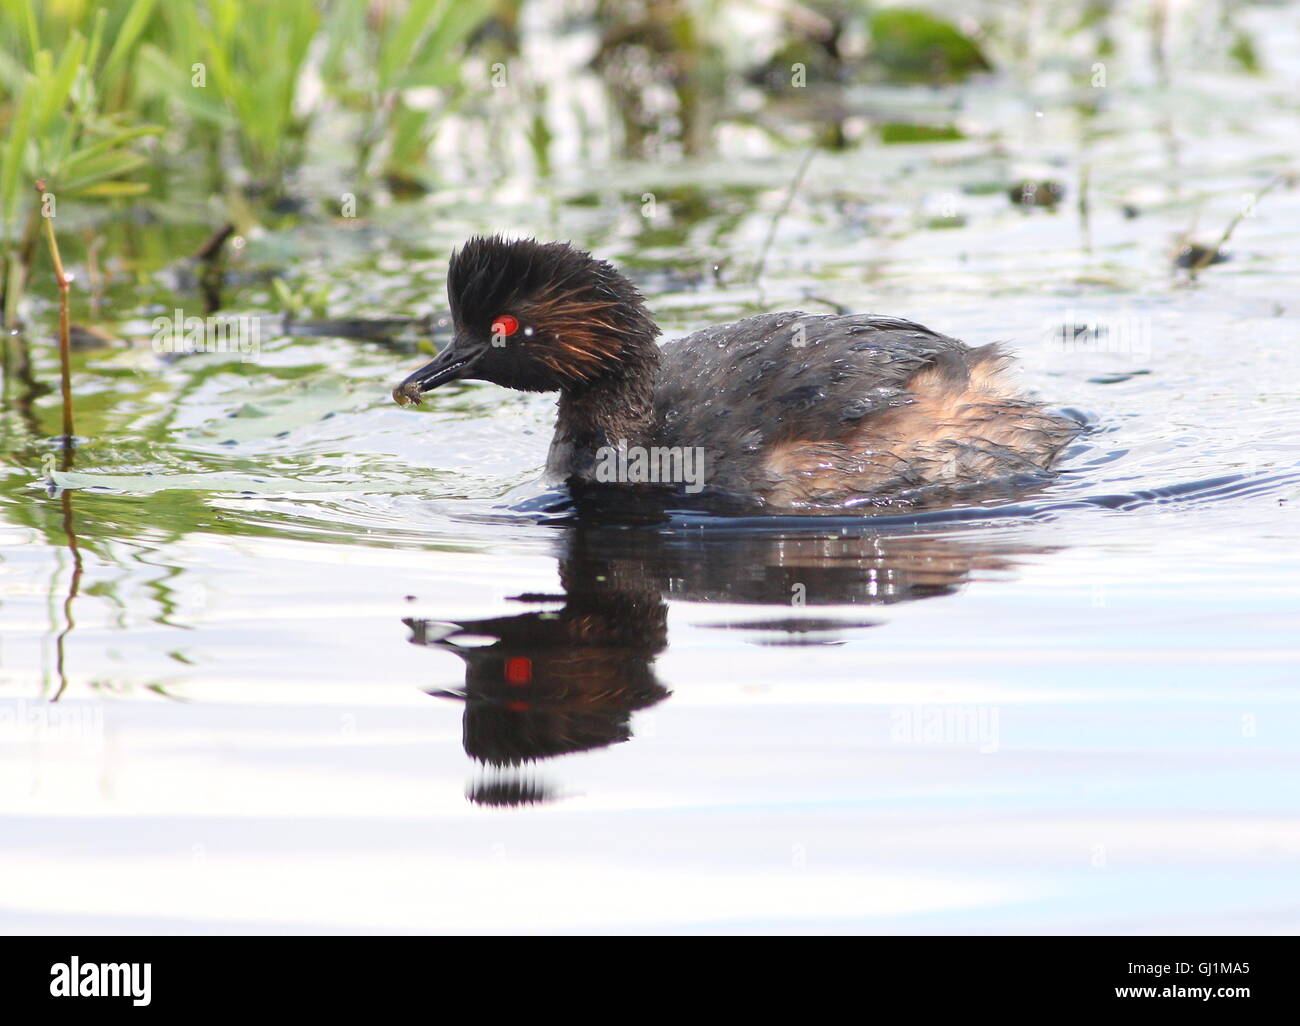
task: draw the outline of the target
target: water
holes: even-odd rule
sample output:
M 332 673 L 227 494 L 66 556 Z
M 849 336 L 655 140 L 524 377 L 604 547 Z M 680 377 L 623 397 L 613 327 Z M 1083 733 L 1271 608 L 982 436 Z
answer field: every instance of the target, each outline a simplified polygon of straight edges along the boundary
M 745 159 L 572 163 L 539 184 L 518 173 L 370 214 L 361 226 L 309 223 L 249 241 L 240 267 L 286 272 L 291 286 L 322 291 L 333 316 L 438 314 L 449 245 L 485 227 L 577 239 L 632 270 L 669 336 L 759 309 L 845 307 L 907 316 L 976 344 L 1010 341 L 1027 387 L 1089 421 L 1055 482 L 1011 499 L 909 517 L 733 520 L 695 515 L 645 527 L 585 523 L 548 513 L 540 484 L 554 401 L 473 384 L 442 390 L 421 410 L 398 409 L 387 393 L 422 358 L 410 337 L 390 343 L 268 333 L 256 359 L 155 353 L 150 320 L 198 302 L 173 273 L 121 274 L 106 291 L 107 325 L 125 344 L 81 350 L 74 360 L 80 446 L 71 470 L 50 463 L 59 429 L 50 306 L 39 309 L 31 378 L 6 378 L 0 532 L 3 927 L 15 931 L 470 931 L 1293 932 L 1299 924 L 1300 408 L 1300 332 L 1295 303 L 1300 204 L 1294 173 L 1296 7 L 1248 9 L 1267 75 L 1206 72 L 1116 82 L 1096 114 L 1079 114 L 1050 68 L 1027 86 L 1012 76 L 926 93 L 925 104 L 961 103 L 967 141 L 818 152 L 779 221 L 757 285 L 749 274 L 803 158 L 724 124 Z M 1068 187 L 1061 208 L 1023 211 L 987 187 L 1044 168 Z M 1191 279 L 1170 267 L 1181 231 L 1211 244 L 1241 210 L 1226 261 Z M 847 90 L 852 111 L 900 110 L 920 94 L 881 88 Z M 277 313 L 273 290 L 256 276 L 229 297 L 232 313 Z M 1090 202 L 1086 226 L 1073 204 L 1085 164 Z M 640 216 L 646 191 L 659 198 L 656 220 Z

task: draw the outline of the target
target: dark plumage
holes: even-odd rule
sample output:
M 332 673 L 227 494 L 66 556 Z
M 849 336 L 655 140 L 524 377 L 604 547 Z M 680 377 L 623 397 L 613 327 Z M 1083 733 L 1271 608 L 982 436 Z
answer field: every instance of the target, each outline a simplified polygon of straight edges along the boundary
M 703 486 L 772 510 L 817 512 L 901 500 L 915 501 L 925 493 L 1044 472 L 1080 426 L 1017 393 L 1002 374 L 1010 359 L 993 346 L 974 348 L 912 322 L 875 315 L 767 314 L 708 328 L 662 346 L 639 291 L 611 265 L 564 244 L 474 237 L 452 258 L 448 286 L 456 336 L 434 361 L 414 373 L 393 392 L 399 402 L 413 400 L 445 381 L 469 377 L 529 391 L 560 391 L 559 412 L 548 467 L 555 477 L 598 482 L 612 450 L 661 448 L 698 453 Z

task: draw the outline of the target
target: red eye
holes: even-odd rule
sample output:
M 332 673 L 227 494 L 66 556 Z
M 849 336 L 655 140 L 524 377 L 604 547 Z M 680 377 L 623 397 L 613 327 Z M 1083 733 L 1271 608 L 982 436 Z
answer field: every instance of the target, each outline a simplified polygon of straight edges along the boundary
M 508 315 L 501 315 L 493 321 L 491 327 L 493 334 L 499 335 L 510 336 L 517 332 L 519 328 L 519 322 L 514 316 Z

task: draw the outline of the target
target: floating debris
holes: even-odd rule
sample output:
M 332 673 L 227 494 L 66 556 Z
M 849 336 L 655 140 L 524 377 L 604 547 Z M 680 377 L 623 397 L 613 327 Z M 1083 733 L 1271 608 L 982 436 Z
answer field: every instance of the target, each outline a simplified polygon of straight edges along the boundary
M 1230 255 L 1219 249 L 1215 249 L 1197 244 L 1186 244 L 1179 249 L 1173 260 L 1174 266 L 1184 269 L 1195 270 L 1211 265 L 1225 262 L 1230 259 Z
M 1034 181 L 1030 180 L 1023 180 L 1012 185 L 1008 190 L 1008 196 L 1012 203 L 1024 207 L 1054 208 L 1064 199 L 1066 192 L 1065 187 L 1060 183 L 1049 180 Z

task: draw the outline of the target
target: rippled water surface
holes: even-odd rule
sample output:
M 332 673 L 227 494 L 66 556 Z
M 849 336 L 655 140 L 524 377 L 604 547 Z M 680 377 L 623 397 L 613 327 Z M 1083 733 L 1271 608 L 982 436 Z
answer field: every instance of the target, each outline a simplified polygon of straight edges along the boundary
M 1300 306 L 1300 188 L 1295 187 L 1300 24 L 1294 4 L 1248 9 L 1265 74 L 1183 68 L 1166 84 L 1118 73 L 1093 112 L 1050 69 L 1026 81 L 1011 72 L 924 94 L 924 105 L 959 110 L 966 140 L 818 151 L 799 179 L 804 152 L 734 126 L 726 155 L 669 161 L 571 160 L 547 178 L 478 178 L 344 225 L 311 221 L 248 240 L 229 309 L 267 317 L 259 358 L 158 354 L 150 344 L 152 317 L 196 302 L 176 264 L 123 270 L 105 295 L 113 344 L 80 348 L 73 367 L 81 443 L 71 468 L 60 467 L 54 307 L 39 308 L 29 367 L 6 364 L 0 528 L 3 928 L 44 931 L 654 931 L 1293 932 L 1300 924 Z M 1026 386 L 1089 422 L 1055 481 L 1025 495 L 914 517 L 732 520 L 695 515 L 640 528 L 549 515 L 540 484 L 554 400 L 467 383 L 414 411 L 396 407 L 387 393 L 422 357 L 415 329 L 388 343 L 282 332 L 268 270 L 325 295 L 330 316 L 445 316 L 445 261 L 454 242 L 487 228 L 575 239 L 630 270 L 670 336 L 761 309 L 869 310 L 909 317 L 974 344 L 1003 340 L 1019 353 Z M 1241 211 L 1223 262 L 1192 278 L 1171 263 L 1182 232 L 1212 244 Z M 1064 181 L 1068 200 L 1050 211 L 1013 206 L 1003 185 L 1027 173 Z M 851 89 L 845 123 L 916 104 L 916 90 Z M 194 245 L 205 231 L 183 224 L 155 228 Z M 753 264 L 776 225 L 759 279 Z

